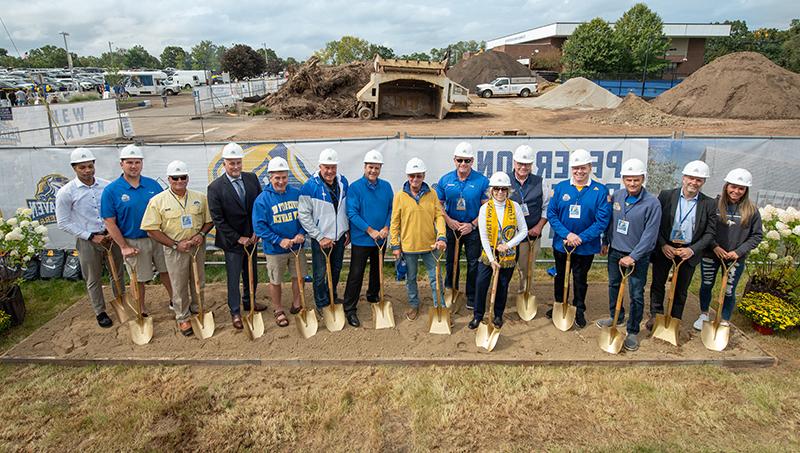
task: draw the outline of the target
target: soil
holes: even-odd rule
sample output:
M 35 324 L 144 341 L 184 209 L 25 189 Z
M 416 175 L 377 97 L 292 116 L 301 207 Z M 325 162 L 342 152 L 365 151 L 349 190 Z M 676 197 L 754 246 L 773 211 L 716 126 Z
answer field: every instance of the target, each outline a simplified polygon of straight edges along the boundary
M 448 70 L 447 74 L 450 79 L 466 88 L 472 93 L 474 93 L 478 84 L 488 83 L 499 77 L 531 77 L 531 71 L 525 66 L 516 61 L 513 57 L 504 52 L 498 52 L 489 50 L 462 60 L 457 64 Z
M 71 360 L 157 359 L 162 360 L 259 360 L 263 363 L 280 364 L 349 362 L 354 363 L 379 363 L 387 361 L 421 363 L 453 363 L 497 361 L 519 361 L 549 363 L 624 361 L 655 363 L 666 361 L 696 363 L 708 361 L 769 360 L 769 356 L 751 340 L 734 327 L 727 350 L 720 353 L 708 351 L 702 344 L 699 334 L 692 330 L 691 323 L 698 315 L 698 301 L 691 295 L 684 314 L 678 347 L 647 337 L 645 329 L 640 334 L 641 348 L 634 353 L 609 354 L 599 349 L 597 342 L 600 330 L 592 324 L 594 320 L 607 317 L 607 289 L 604 283 L 590 283 L 587 297 L 589 325 L 583 329 L 560 332 L 544 314 L 552 289 L 551 284 L 537 284 L 533 292 L 538 296 L 539 312 L 533 321 L 526 323 L 516 315 L 514 296 L 510 296 L 500 337 L 495 349 L 490 353 L 475 346 L 475 332 L 466 328 L 471 316 L 465 308 L 456 316 L 452 335 L 434 335 L 427 332 L 427 311 L 430 306 L 430 290 L 426 283 L 420 282 L 420 292 L 423 296 L 421 315 L 413 322 L 406 320 L 403 314 L 407 307 L 404 284 L 392 281 L 386 283 L 385 299 L 392 302 L 396 328 L 374 330 L 371 310 L 364 298 L 358 305 L 362 328 L 345 327 L 341 332 L 329 332 L 320 319 L 318 334 L 305 341 L 293 326 L 278 328 L 270 311 L 263 312 L 265 335 L 251 342 L 245 331 L 233 329 L 225 300 L 225 284 L 211 284 L 206 289 L 206 299 L 214 314 L 216 331 L 210 339 L 185 338 L 179 333 L 171 311 L 161 301 L 168 300 L 162 286 L 149 286 L 147 290 L 150 313 L 154 320 L 154 337 L 148 345 L 136 346 L 131 342 L 128 326 L 117 323 L 110 329 L 98 328 L 87 299 L 78 302 L 10 350 L 5 358 L 53 358 Z M 284 306 L 289 307 L 289 286 L 283 285 Z M 310 292 L 306 296 L 309 304 L 313 304 Z
M 589 117 L 590 121 L 605 125 L 611 124 L 646 127 L 670 127 L 675 128 L 684 127 L 689 121 L 685 118 L 679 117 L 665 113 L 639 97 L 632 93 L 629 93 L 618 107 L 612 110 L 602 111 L 594 115 Z
M 580 77 L 570 79 L 562 85 L 550 90 L 536 98 L 530 101 L 530 106 L 547 109 L 577 109 L 582 110 L 608 108 L 615 108 L 621 103 L 621 99 L 605 89 L 587 79 Z
M 663 111 L 675 115 L 691 117 L 733 118 L 740 119 L 781 119 L 800 118 L 800 74 L 789 71 L 778 66 L 762 55 L 754 52 L 740 52 L 723 56 L 704 66 L 678 85 L 657 97 L 652 104 Z

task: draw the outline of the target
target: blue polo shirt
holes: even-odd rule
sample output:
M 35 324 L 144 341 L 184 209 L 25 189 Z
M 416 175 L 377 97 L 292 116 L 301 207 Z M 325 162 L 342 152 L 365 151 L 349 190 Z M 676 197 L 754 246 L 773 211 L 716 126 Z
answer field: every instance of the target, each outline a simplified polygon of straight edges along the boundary
M 445 206 L 445 211 L 449 217 L 459 222 L 470 222 L 477 218 L 482 202 L 488 199 L 487 192 L 489 185 L 489 179 L 483 174 L 478 172 L 473 169 L 464 181 L 460 181 L 456 169 L 442 176 L 438 182 L 436 189 L 439 200 L 443 202 Z M 464 209 L 459 211 L 458 206 L 460 197 L 464 199 Z
M 375 246 L 373 239 L 366 232 L 368 226 L 377 230 L 390 226 L 391 220 L 392 205 L 394 196 L 391 186 L 387 181 L 379 179 L 373 184 L 363 176 L 349 186 L 347 202 L 347 211 L 350 224 L 351 244 L 364 247 Z
M 104 219 L 111 218 L 116 218 L 116 223 L 124 238 L 138 239 L 147 237 L 147 233 L 139 227 L 149 201 L 155 195 L 163 191 L 162 187 L 153 179 L 144 176 L 140 176 L 140 185 L 134 189 L 121 175 L 104 189 L 101 199 L 101 215 Z
M 547 215 L 553 234 L 553 249 L 565 253 L 563 241 L 570 232 L 576 234 L 582 239 L 582 244 L 576 248 L 575 253 L 579 255 L 591 255 L 601 252 L 601 236 L 608 226 L 612 213 L 609 193 L 605 185 L 590 179 L 590 183 L 580 191 L 573 185 L 571 180 L 565 180 L 554 186 L 552 195 L 548 204 Z M 572 205 L 581 207 L 574 212 L 575 216 L 570 215 Z

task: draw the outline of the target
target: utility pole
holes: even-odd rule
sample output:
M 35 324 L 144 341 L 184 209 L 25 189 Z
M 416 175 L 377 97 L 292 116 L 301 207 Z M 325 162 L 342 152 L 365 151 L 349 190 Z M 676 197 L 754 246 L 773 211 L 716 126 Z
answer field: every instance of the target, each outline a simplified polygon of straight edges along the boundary
M 73 63 L 68 47 L 67 41 L 67 37 L 70 34 L 66 32 L 59 32 L 63 37 L 65 45 L 65 49 L 67 54 L 68 66 L 70 71 L 72 82 L 78 89 L 80 92 L 80 86 L 78 86 L 75 80 L 74 74 Z

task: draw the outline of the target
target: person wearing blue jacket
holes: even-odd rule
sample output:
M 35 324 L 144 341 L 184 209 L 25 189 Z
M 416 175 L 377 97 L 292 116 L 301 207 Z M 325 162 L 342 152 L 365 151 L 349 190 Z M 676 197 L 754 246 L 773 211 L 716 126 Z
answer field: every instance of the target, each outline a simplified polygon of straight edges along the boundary
M 651 253 L 655 247 L 661 220 L 661 207 L 657 197 L 648 192 L 643 186 L 646 176 L 645 164 L 640 159 L 631 159 L 623 163 L 621 173 L 624 188 L 617 191 L 612 195 L 612 217 L 603 239 L 603 250 L 601 254 L 608 254 L 609 296 L 609 318 L 601 319 L 596 322 L 597 327 L 611 327 L 622 277 L 620 268 L 634 267 L 628 281 L 630 303 L 630 315 L 626 326 L 627 334 L 624 343 L 624 348 L 629 351 L 636 351 L 639 346 L 638 336 L 644 308 L 644 294 Z M 616 325 L 625 324 L 625 310 L 622 306 Z
M 554 186 L 547 211 L 548 220 L 554 233 L 553 242 L 553 252 L 556 264 L 557 275 L 554 280 L 554 297 L 556 301 L 563 302 L 564 278 L 567 255 L 565 246 L 572 250 L 571 260 L 574 294 L 573 303 L 576 307 L 575 323 L 579 329 L 585 327 L 585 296 L 588 288 L 587 279 L 595 254 L 601 251 L 601 236 L 608 224 L 611 214 L 608 190 L 605 185 L 591 179 L 593 157 L 585 150 L 577 149 L 570 154 L 569 161 L 572 178 L 561 182 Z M 546 313 L 547 318 L 552 318 L 552 307 Z
M 281 285 L 288 266 L 292 276 L 293 301 L 290 313 L 295 314 L 299 312 L 302 306 L 300 289 L 294 260 L 299 260 L 302 279 L 305 274 L 305 255 L 302 250 L 306 233 L 298 219 L 298 207 L 300 192 L 297 188 L 288 185 L 288 162 L 279 156 L 270 160 L 268 165 L 269 183 L 257 198 L 253 206 L 252 222 L 255 234 L 262 239 L 262 246 L 265 253 L 270 292 L 276 324 L 281 327 L 289 326 L 289 321 L 283 309 L 281 298 Z M 291 251 L 301 249 L 297 256 Z
M 344 309 L 348 323 L 354 327 L 360 327 L 360 322 L 357 316 L 357 305 L 368 259 L 370 264 L 370 274 L 366 298 L 369 303 L 379 302 L 380 280 L 378 260 L 382 260 L 391 222 L 392 204 L 394 195 L 390 184 L 379 177 L 383 162 L 383 154 L 373 149 L 364 156 L 364 176 L 350 185 L 348 194 L 347 211 L 350 226 L 351 248 L 351 258 L 349 272 L 344 295 Z M 383 249 L 379 254 L 378 243 Z

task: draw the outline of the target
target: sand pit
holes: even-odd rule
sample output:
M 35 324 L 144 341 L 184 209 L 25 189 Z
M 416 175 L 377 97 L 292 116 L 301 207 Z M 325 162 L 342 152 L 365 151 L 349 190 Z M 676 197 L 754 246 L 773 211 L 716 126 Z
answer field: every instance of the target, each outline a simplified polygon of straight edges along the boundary
M 425 314 L 413 322 L 406 320 L 402 314 L 407 305 L 403 283 L 389 282 L 386 289 L 386 299 L 393 302 L 397 328 L 374 331 L 371 310 L 363 298 L 358 307 L 363 326 L 357 329 L 347 326 L 341 332 L 329 333 L 321 320 L 318 335 L 306 340 L 299 335 L 292 319 L 289 327 L 277 328 L 269 311 L 263 313 L 266 329 L 264 336 L 254 341 L 249 340 L 247 334 L 232 327 L 226 305 L 224 284 L 208 285 L 206 298 L 213 308 L 217 328 L 214 336 L 206 340 L 181 336 L 169 311 L 163 303 L 151 303 L 150 311 L 155 323 L 154 339 L 146 346 L 135 346 L 130 340 L 128 326 L 116 324 L 109 330 L 98 328 L 86 299 L 78 302 L 10 350 L 0 360 L 7 363 L 18 362 L 80 364 L 94 363 L 157 364 L 251 364 L 276 365 L 447 364 L 507 363 L 514 364 L 600 364 L 623 365 L 646 364 L 716 364 L 735 367 L 774 365 L 775 360 L 734 327 L 728 348 L 720 353 L 705 350 L 698 333 L 692 330 L 690 324 L 698 315 L 698 303 L 693 297 L 688 301 L 680 336 L 680 348 L 640 334 L 641 346 L 637 352 L 612 355 L 601 351 L 596 343 L 600 330 L 590 322 L 607 315 L 607 288 L 603 283 L 590 284 L 587 300 L 589 325 L 582 330 L 558 331 L 544 315 L 544 302 L 551 300 L 552 284 L 537 284 L 534 291 L 539 300 L 539 312 L 534 320 L 526 324 L 515 313 L 513 300 L 509 305 L 497 347 L 490 353 L 475 346 L 475 332 L 465 326 L 471 317 L 464 308 L 456 318 L 452 336 L 430 335 L 426 329 L 427 309 L 430 305 L 429 288 L 420 281 L 420 290 Z M 164 290 L 159 286 L 148 288 L 148 301 L 166 301 Z M 264 293 L 261 286 L 258 292 L 263 301 Z
M 644 127 L 680 127 L 686 125 L 690 120 L 665 113 L 639 97 L 630 92 L 622 101 L 617 108 L 592 115 L 589 119 L 593 122 L 600 124 L 626 125 Z
M 528 100 L 516 100 L 517 103 L 522 103 L 527 106 L 549 109 L 571 109 L 586 110 L 616 108 L 623 100 L 612 93 L 587 79 L 579 77 L 574 78 L 536 98 Z
M 516 61 L 513 57 L 504 52 L 498 52 L 489 50 L 462 60 L 447 71 L 447 74 L 450 79 L 468 89 L 471 93 L 475 93 L 476 87 L 479 84 L 488 83 L 499 77 L 531 77 L 531 71 L 525 66 Z

